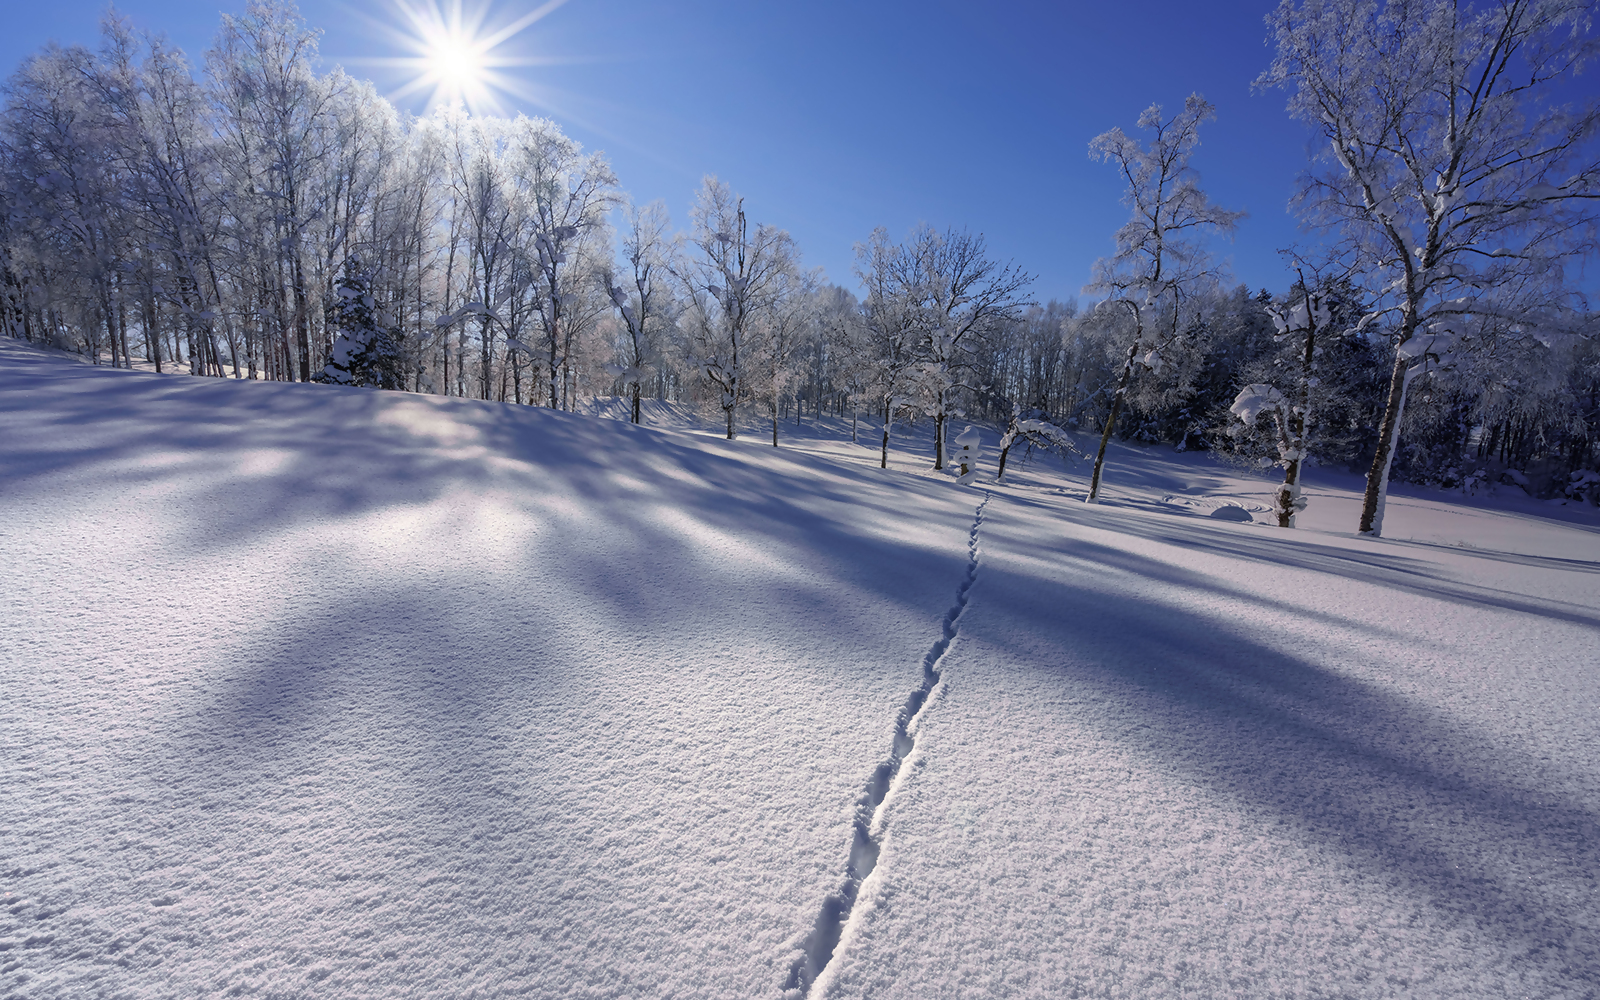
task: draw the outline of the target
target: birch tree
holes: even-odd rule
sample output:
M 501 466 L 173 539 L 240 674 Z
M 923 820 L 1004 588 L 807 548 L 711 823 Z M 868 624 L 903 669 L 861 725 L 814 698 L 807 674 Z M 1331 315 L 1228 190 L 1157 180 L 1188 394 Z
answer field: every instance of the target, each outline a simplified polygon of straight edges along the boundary
M 742 201 L 728 185 L 714 177 L 705 178 L 692 213 L 692 256 L 681 264 L 680 281 L 684 287 L 693 362 L 713 388 L 720 393 L 719 404 L 724 413 L 727 439 L 734 440 L 736 408 L 750 399 L 750 339 L 757 333 L 757 325 L 775 306 L 786 280 L 798 267 L 798 252 L 789 233 L 766 224 L 757 224 L 752 232 Z
M 208 131 L 206 96 L 192 78 L 184 57 L 160 39 L 147 40 L 142 64 L 137 58 L 139 47 L 125 21 L 110 14 L 101 22 L 106 42 L 98 79 L 99 101 L 109 122 L 113 148 L 125 167 L 125 198 L 136 207 L 139 223 L 144 322 L 158 372 L 161 368 L 159 345 L 149 333 L 157 318 L 157 299 L 164 299 L 181 314 L 190 342 L 191 373 L 223 375 L 214 333 L 219 322 L 226 328 L 235 378 L 240 375 L 238 327 L 226 319 L 224 300 L 229 290 L 221 236 L 226 209 L 219 185 L 218 145 Z M 169 289 L 158 283 L 155 256 L 161 258 Z
M 13 137 L 6 160 L 11 173 L 9 214 L 28 228 L 48 235 L 45 241 L 60 248 L 54 279 L 41 287 L 57 310 L 69 310 L 79 317 L 96 365 L 103 344 L 111 344 L 113 366 L 118 363 L 113 301 L 114 277 L 127 249 L 127 217 L 119 195 L 126 179 L 115 155 L 94 92 L 95 65 L 92 55 L 82 48 L 51 49 L 28 60 L 6 85 L 5 131 Z
M 1256 84 L 1290 91 L 1289 110 L 1322 136 L 1322 152 L 1300 186 L 1299 205 L 1306 218 L 1342 235 L 1376 308 L 1365 319 L 1391 328 L 1392 357 L 1376 452 L 1369 470 L 1359 528 L 1363 535 L 1380 536 L 1390 471 L 1399 442 L 1407 385 L 1432 357 L 1447 353 L 1469 332 L 1473 316 L 1550 337 L 1571 328 L 1575 319 L 1563 280 L 1565 264 L 1593 248 L 1600 177 L 1595 138 L 1600 127 L 1600 100 L 1591 97 L 1578 106 L 1560 103 L 1560 87 L 1595 53 L 1590 4 L 1577 0 L 1507 0 L 1481 5 L 1443 0 L 1285 0 L 1267 19 L 1277 46 L 1277 58 Z
M 623 379 L 631 398 L 630 420 L 637 424 L 641 422 L 641 383 L 659 356 L 661 335 L 671 320 L 671 291 L 665 280 L 675 247 L 667 232 L 670 224 L 664 204 L 656 201 L 642 207 L 626 206 L 620 248 L 622 260 L 627 264 L 622 283 L 610 270 L 603 275 L 603 283 L 608 295 L 623 321 L 625 332 Z
M 1137 125 L 1154 133 L 1147 146 L 1115 127 L 1090 143 L 1091 154 L 1115 165 L 1127 183 L 1124 200 L 1133 210 L 1131 219 L 1115 234 L 1116 253 L 1095 263 L 1095 280 L 1086 290 L 1108 295 L 1099 308 L 1126 311 L 1133 330 L 1116 381 L 1093 468 L 1087 503 L 1098 501 L 1106 450 L 1131 382 L 1140 366 L 1158 367 L 1161 349 L 1181 333 L 1188 296 L 1197 283 L 1210 284 L 1209 261 L 1202 238 L 1207 233 L 1231 233 L 1244 213 L 1218 208 L 1201 190 L 1189 162 L 1199 143 L 1198 126 L 1214 117 L 1214 107 L 1198 94 L 1192 94 L 1178 113 L 1166 119 L 1161 106 L 1153 104 L 1140 115 Z
M 505 294 L 514 255 L 512 243 L 516 236 L 516 217 L 520 207 L 514 190 L 513 169 L 508 162 L 508 147 L 513 141 L 506 122 L 492 119 L 462 119 L 452 151 L 452 172 L 455 179 L 455 204 L 462 215 L 467 257 L 467 293 L 471 300 L 462 307 L 478 322 L 480 399 L 491 399 L 497 328 L 504 322 L 496 308 Z
M 581 313 L 581 287 L 605 269 L 601 257 L 610 257 L 605 217 L 617 199 L 617 179 L 603 155 L 585 154 L 579 144 L 565 135 L 552 121 L 519 117 L 516 124 L 520 174 L 530 199 L 532 243 L 542 290 L 538 319 L 544 335 L 551 408 L 559 406 L 559 380 L 569 363 Z
M 289 301 L 279 306 L 281 322 L 293 331 L 294 369 L 302 382 L 312 379 L 312 287 L 307 265 L 308 229 L 315 219 L 310 188 L 326 154 L 322 138 L 334 90 L 313 72 L 319 33 L 307 26 L 292 3 L 281 0 L 251 0 L 242 16 L 226 15 L 207 64 L 234 173 L 232 199 L 247 224 L 244 239 L 270 248 L 266 262 L 283 274 L 278 286 L 287 288 Z

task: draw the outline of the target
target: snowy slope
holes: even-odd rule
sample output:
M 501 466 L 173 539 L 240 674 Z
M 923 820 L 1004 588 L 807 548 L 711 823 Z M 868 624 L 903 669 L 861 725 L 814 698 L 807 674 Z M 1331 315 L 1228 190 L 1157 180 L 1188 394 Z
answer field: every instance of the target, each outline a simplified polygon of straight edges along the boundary
M 1086 468 L 1042 459 L 966 489 L 925 471 L 926 433 L 898 434 L 891 472 L 878 471 L 872 430 L 851 445 L 844 420 L 783 427 L 784 448 L 693 433 L 689 415 L 656 406 L 667 431 L 525 408 L 358 390 L 145 376 L 69 364 L 0 342 L 0 994 L 23 996 L 779 996 L 847 867 L 857 803 L 931 654 L 938 684 L 908 729 L 916 741 L 871 823 L 880 853 L 813 997 L 1595 996 L 1600 976 L 1600 519 L 1593 511 L 1397 488 L 1382 541 L 1351 538 L 1359 478 L 1315 470 L 1302 531 L 1210 519 L 1219 505 L 1263 509 L 1272 482 L 1189 454 L 1113 446 L 1104 505 L 1081 504 Z
M 0 992 L 8 996 L 746 996 L 775 992 L 844 858 L 854 797 L 890 745 L 892 725 L 962 575 L 973 499 L 920 479 L 857 472 L 742 445 L 523 408 L 338 388 L 238 383 L 113 372 L 37 358 L 7 343 L 0 372 L 0 549 L 0 878 Z
M 1102 509 L 1019 489 L 989 505 L 975 585 L 907 782 L 891 805 L 895 820 L 826 995 L 841 997 L 1489 997 L 1592 997 L 1600 987 L 1600 696 L 1600 576 L 1591 537 L 1572 533 L 1589 560 L 1520 556 L 1297 532 L 1127 509 Z

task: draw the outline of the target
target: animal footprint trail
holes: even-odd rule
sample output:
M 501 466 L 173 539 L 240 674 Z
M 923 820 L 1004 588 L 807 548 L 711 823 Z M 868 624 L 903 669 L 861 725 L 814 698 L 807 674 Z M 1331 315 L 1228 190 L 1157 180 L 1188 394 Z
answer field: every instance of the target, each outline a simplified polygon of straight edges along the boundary
M 890 788 L 915 747 L 918 724 L 931 695 L 941 680 L 940 662 L 955 637 L 977 575 L 979 556 L 979 533 L 991 495 L 986 491 L 984 499 L 977 505 L 968 538 L 968 563 L 953 605 L 943 618 L 940 636 L 923 659 L 921 683 L 910 694 L 898 714 L 890 756 L 875 768 L 857 802 L 844 883 L 824 899 L 812 930 L 807 937 L 784 985 L 787 996 L 806 996 L 833 958 L 864 882 L 875 868 L 881 852 L 884 829 L 881 813 Z

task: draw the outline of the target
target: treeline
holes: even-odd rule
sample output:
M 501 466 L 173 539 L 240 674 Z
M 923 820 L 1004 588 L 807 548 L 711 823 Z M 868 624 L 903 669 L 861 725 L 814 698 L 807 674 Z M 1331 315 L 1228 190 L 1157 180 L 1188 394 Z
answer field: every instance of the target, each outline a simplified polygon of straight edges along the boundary
M 1283 316 L 1314 293 L 1332 309 L 1309 386 L 1309 454 L 1326 464 L 1363 468 L 1377 450 L 1400 328 L 1346 266 L 1272 293 L 1230 287 L 1197 249 L 1176 268 L 1177 238 L 1163 235 L 1168 260 L 1147 260 L 1148 242 L 1123 244 L 1098 277 L 1099 307 L 1030 300 L 1031 277 L 993 257 L 981 234 L 920 228 L 900 241 L 880 229 L 857 248 L 860 296 L 808 269 L 788 232 L 753 221 L 729 185 L 707 177 L 681 233 L 659 203 L 633 206 L 603 156 L 585 151 L 547 119 L 473 117 L 455 108 L 409 117 L 343 71 L 317 72 L 317 38 L 289 3 L 263 2 L 226 17 L 200 72 L 162 39 L 138 35 L 111 13 L 100 50 L 49 48 L 30 59 L 7 83 L 0 129 L 0 321 L 8 335 L 81 352 L 101 363 L 251 379 L 330 382 L 567 408 L 592 395 L 626 396 L 638 421 L 643 398 L 678 399 L 720 414 L 730 436 L 755 413 L 768 420 L 775 445 L 784 421 L 822 414 L 869 419 L 885 450 L 895 421 L 929 419 L 935 428 L 935 466 L 944 466 L 950 420 L 1035 421 L 1100 431 L 1114 414 L 1118 436 L 1269 464 L 1278 458 L 1266 421 L 1245 425 L 1229 410 L 1244 387 L 1283 381 L 1300 343 L 1280 330 Z M 1475 326 L 1472 345 L 1434 368 L 1406 405 L 1396 475 L 1462 487 L 1511 476 L 1537 493 L 1597 497 L 1583 473 L 1600 465 L 1600 354 L 1590 338 L 1533 338 L 1510 322 Z M 1136 158 L 1140 149 L 1118 131 L 1096 140 L 1099 153 Z M 1224 231 L 1236 214 L 1216 212 L 1209 221 Z M 1192 126 L 1210 112 L 1191 100 Z M 1138 223 L 1141 192 L 1129 187 Z

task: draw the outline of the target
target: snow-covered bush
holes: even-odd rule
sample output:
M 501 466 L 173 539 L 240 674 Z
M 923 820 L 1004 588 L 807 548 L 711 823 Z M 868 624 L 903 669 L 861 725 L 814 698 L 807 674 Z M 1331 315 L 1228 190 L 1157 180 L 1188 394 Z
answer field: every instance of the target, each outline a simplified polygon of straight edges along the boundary
M 1600 506 L 1600 473 L 1590 470 L 1580 470 L 1572 473 L 1564 492 L 1568 499 L 1579 500 L 1594 505 Z

